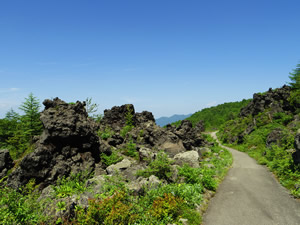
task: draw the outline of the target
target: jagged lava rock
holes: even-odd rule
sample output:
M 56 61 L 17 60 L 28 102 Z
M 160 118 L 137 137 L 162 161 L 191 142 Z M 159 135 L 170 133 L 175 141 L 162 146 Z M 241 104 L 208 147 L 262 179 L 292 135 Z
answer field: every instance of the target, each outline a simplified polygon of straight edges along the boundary
M 0 179 L 4 177 L 9 169 L 11 169 L 14 165 L 13 161 L 10 155 L 8 150 L 6 149 L 2 150 L 0 150 Z
M 135 114 L 135 110 L 133 105 L 131 104 L 127 104 L 125 105 L 119 106 L 115 106 L 109 110 L 108 109 L 104 110 L 104 115 L 101 121 L 101 125 L 103 125 L 107 127 L 109 127 L 114 130 L 119 130 L 126 125 L 126 116 L 129 112 L 130 113 L 133 115 Z
M 21 162 L 19 167 L 8 177 L 8 184 L 13 187 L 17 188 L 27 183 L 30 179 L 34 178 L 37 184 L 42 184 L 41 187 L 44 187 L 55 182 L 57 178 L 72 173 L 76 173 L 84 170 L 88 170 L 92 171 L 95 167 L 95 163 L 99 162 L 100 158 L 100 146 L 99 139 L 96 132 L 98 127 L 94 121 L 89 118 L 85 109 L 85 104 L 78 101 L 74 104 L 69 104 L 57 98 L 43 101 L 45 108 L 40 117 L 44 127 L 43 132 L 36 144 L 35 151 L 25 156 Z
M 300 164 L 300 128 L 297 132 L 297 134 L 296 134 L 294 143 L 295 151 L 292 155 L 295 165 L 296 165 Z
M 285 85 L 281 88 L 279 88 L 274 90 L 270 88 L 267 92 L 263 94 L 259 94 L 255 93 L 253 96 L 253 100 L 245 107 L 241 110 L 240 115 L 242 117 L 246 117 L 250 115 L 254 116 L 258 114 L 268 108 L 271 108 L 271 112 L 274 113 L 288 111 L 292 111 L 294 110 L 292 106 L 290 104 L 288 100 L 290 96 L 291 89 L 292 88 L 286 85 Z

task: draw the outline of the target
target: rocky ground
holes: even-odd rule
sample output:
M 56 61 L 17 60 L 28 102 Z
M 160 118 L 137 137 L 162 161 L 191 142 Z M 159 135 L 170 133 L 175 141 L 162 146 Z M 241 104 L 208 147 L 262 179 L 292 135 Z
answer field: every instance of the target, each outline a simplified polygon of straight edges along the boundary
M 102 194 L 109 179 L 120 178 L 130 193 L 137 196 L 144 195 L 145 190 L 150 190 L 166 184 L 184 182 L 184 177 L 178 175 L 178 169 L 187 165 L 191 168 L 199 168 L 203 166 L 200 162 L 205 161 L 207 168 L 215 168 L 214 164 L 209 162 L 214 158 L 224 160 L 221 156 L 222 152 L 211 150 L 216 144 L 205 139 L 203 135 L 204 127 L 202 122 L 193 127 L 191 122 L 185 120 L 177 127 L 169 125 L 165 128 L 157 127 L 152 113 L 145 111 L 140 113 L 136 113 L 133 105 L 125 105 L 106 110 L 99 124 L 87 116 L 85 108 L 85 103 L 77 102 L 73 104 L 66 103 L 58 98 L 43 101 L 45 108 L 40 117 L 44 128 L 43 133 L 35 139 L 35 147 L 33 151 L 17 162 L 13 162 L 7 150 L 0 151 L 0 176 L 5 178 L 7 187 L 17 190 L 33 180 L 38 187 L 40 196 L 37 200 L 45 205 L 44 214 L 51 217 L 54 221 L 60 218 L 70 218 L 74 215 L 76 206 L 87 209 L 90 199 Z M 84 190 L 79 194 L 70 194 L 66 191 L 57 193 L 58 187 L 70 177 L 74 175 L 78 182 L 83 180 L 79 177 L 84 176 Z M 154 162 L 166 160 L 167 171 L 153 171 Z M 61 201 L 64 205 L 63 210 L 56 210 Z M 8 173 L 8 177 L 4 177 Z M 80 175 L 76 178 L 76 174 Z

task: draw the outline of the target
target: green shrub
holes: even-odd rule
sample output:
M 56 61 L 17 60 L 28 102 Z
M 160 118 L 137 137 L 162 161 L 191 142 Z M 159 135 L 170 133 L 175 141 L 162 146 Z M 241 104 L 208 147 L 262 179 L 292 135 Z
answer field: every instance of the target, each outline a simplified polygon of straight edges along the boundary
M 112 128 L 106 127 L 104 130 L 104 131 L 99 130 L 98 133 L 98 135 L 101 139 L 106 140 L 109 138 L 111 138 L 114 134 L 114 132 L 110 129 Z
M 215 180 L 213 176 L 215 175 L 215 172 L 211 169 L 206 168 L 202 170 L 202 175 L 201 182 L 206 189 L 214 191 L 216 190 L 217 186 L 218 185 L 216 180 Z
M 286 126 L 287 124 L 293 120 L 293 116 L 292 115 L 288 115 L 282 112 L 278 112 L 280 113 L 276 113 L 273 115 L 273 119 L 276 120 L 274 121 L 280 124 L 282 124 Z
M 178 218 L 182 211 L 184 206 L 184 200 L 179 197 L 175 197 L 173 194 L 169 193 L 164 193 L 164 197 L 157 197 L 153 202 L 152 206 L 150 210 L 150 214 L 157 219 L 163 223 L 170 223 L 174 221 Z
M 118 174 L 117 174 L 113 176 L 105 176 L 105 181 L 101 188 L 101 191 L 102 193 L 95 196 L 95 197 L 99 197 L 104 198 L 114 195 L 112 194 L 121 190 L 126 192 L 127 193 L 129 192 L 127 187 L 122 177 Z
M 55 193 L 55 196 L 59 198 L 62 198 L 76 194 L 82 193 L 87 190 L 87 188 L 85 184 L 86 182 L 91 176 L 88 171 L 84 171 L 86 172 L 82 172 L 75 174 L 73 174 L 67 178 L 64 175 L 62 178 L 58 179 L 56 185 L 52 187 Z
M 89 199 L 89 206 L 86 212 L 82 209 L 78 209 L 76 212 L 76 219 L 78 223 L 83 224 L 107 224 L 111 225 L 116 224 L 129 224 L 135 217 L 135 215 L 131 213 L 132 209 L 132 205 L 128 202 L 128 196 L 125 192 L 119 191 L 121 192 L 116 192 L 111 196 L 107 197 L 103 199 Z
M 125 120 L 126 125 L 124 126 L 120 132 L 121 137 L 125 138 L 128 133 L 132 130 L 134 126 L 133 123 L 133 112 L 130 108 L 128 104 L 127 107 L 127 112 L 125 116 L 126 122 Z
M 43 220 L 42 213 L 41 214 L 42 208 L 37 200 L 39 196 L 35 189 L 35 184 L 34 180 L 30 180 L 27 185 L 23 187 L 18 191 L 8 187 L 1 183 L 0 190 L 0 223 L 4 225 L 17 224 L 24 224 L 26 225 L 37 224 Z
M 101 157 L 102 163 L 104 163 L 107 167 L 111 165 L 119 162 L 123 160 L 123 157 L 119 155 L 118 154 L 116 151 L 114 151 L 110 154 L 112 155 L 106 155 L 105 153 L 101 153 Z
M 171 176 L 172 176 L 171 169 L 171 164 L 174 162 L 168 158 L 167 154 L 162 151 L 158 153 L 154 161 L 150 162 L 149 166 L 145 170 L 141 170 L 137 172 L 137 174 L 138 176 L 149 177 L 152 175 L 154 175 L 161 179 L 165 179 L 165 180 L 169 181 Z
M 131 157 L 136 158 L 138 157 L 138 153 L 136 148 L 136 144 L 134 143 L 132 139 L 130 139 L 127 143 L 127 145 L 125 149 L 122 150 L 123 154 Z
M 186 183 L 192 184 L 201 183 L 201 179 L 200 176 L 202 172 L 201 170 L 203 169 L 199 168 L 195 168 L 188 166 L 190 165 L 185 164 L 184 166 L 178 168 L 178 174 L 179 176 L 183 176 Z
M 125 138 L 128 133 L 133 129 L 133 126 L 131 125 L 128 125 L 124 126 L 120 132 L 120 136 L 124 138 Z
M 146 205 L 150 205 L 155 200 L 157 196 L 162 197 L 163 197 L 165 193 L 172 193 L 174 196 L 179 197 L 184 200 L 185 200 L 185 204 L 191 208 L 194 208 L 195 206 L 200 204 L 203 199 L 202 194 L 204 190 L 203 186 L 199 183 L 195 184 L 188 184 L 184 183 L 180 184 L 176 183 L 172 183 L 174 184 L 170 184 L 164 185 L 156 189 L 149 190 L 145 196 L 141 201 Z

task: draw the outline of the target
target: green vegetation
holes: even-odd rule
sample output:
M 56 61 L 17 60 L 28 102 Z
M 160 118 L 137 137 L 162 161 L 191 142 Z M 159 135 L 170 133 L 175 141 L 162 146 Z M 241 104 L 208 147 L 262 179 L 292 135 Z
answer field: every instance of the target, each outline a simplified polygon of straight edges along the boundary
M 98 133 L 98 135 L 101 139 L 106 140 L 109 138 L 111 138 L 114 134 L 114 132 L 110 129 L 112 128 L 106 127 L 103 131 L 99 130 Z
M 204 109 L 195 113 L 186 119 L 187 120 L 191 121 L 193 125 L 197 125 L 196 124 L 201 121 L 204 121 L 205 129 L 209 131 L 213 130 L 217 130 L 221 125 L 230 120 L 234 118 L 239 114 L 240 110 L 250 102 L 250 100 L 243 100 L 240 102 L 233 102 L 221 104 L 220 105 Z M 174 123 L 178 127 L 182 121 L 178 121 Z
M 300 122 L 295 118 L 300 116 L 299 107 L 300 103 L 299 82 L 299 64 L 298 68 L 290 75 L 292 88 L 290 100 L 291 105 L 295 107 L 297 111 L 272 113 L 271 109 L 266 109 L 257 115 L 245 117 L 244 118 L 238 117 L 225 123 L 225 124 L 220 127 L 219 138 L 223 143 L 231 146 L 241 151 L 247 152 L 252 157 L 256 159 L 261 164 L 266 165 L 275 174 L 282 185 L 289 189 L 294 196 L 300 197 L 300 190 L 298 187 L 300 184 L 300 166 L 296 166 L 293 161 L 292 156 L 294 145 L 294 138 L 297 131 L 300 127 Z M 274 138 L 269 138 L 270 134 L 272 134 Z
M 186 165 L 178 168 L 179 172 L 178 181 L 183 179 L 183 183 L 175 183 L 170 180 L 170 168 L 172 163 L 163 152 L 158 153 L 158 157 L 149 164 L 149 170 L 140 171 L 139 173 L 147 177 L 151 175 L 158 175 L 163 180 L 168 181 L 164 185 L 163 181 L 157 188 L 151 189 L 145 189 L 144 195 L 134 196 L 128 189 L 121 177 L 106 177 L 107 181 L 103 186 L 103 194 L 95 196 L 95 198 L 90 199 L 87 211 L 81 208 L 77 208 L 76 215 L 73 221 L 74 224 L 166 224 L 171 223 L 180 224 L 179 219 L 182 218 L 188 219 L 189 224 L 201 224 L 201 215 L 194 208 L 202 204 L 204 189 L 215 190 L 217 186 L 224 176 L 228 167 L 233 162 L 229 152 L 215 145 L 207 156 L 213 159 L 209 162 L 203 162 L 197 170 Z M 211 164 L 212 168 L 206 168 L 206 164 Z
M 201 224 L 202 217 L 196 208 L 203 204 L 204 197 L 203 194 L 208 190 L 214 191 L 222 179 L 232 161 L 230 153 L 222 149 L 215 143 L 215 146 L 211 148 L 211 151 L 204 156 L 211 159 L 201 162 L 199 168 L 193 168 L 186 165 L 177 168 L 178 172 L 177 180 L 170 179 L 173 172 L 171 169 L 173 163 L 164 152 L 158 152 L 155 160 L 149 162 L 149 169 L 140 172 L 143 176 L 148 177 L 153 174 L 160 178 L 160 183 L 156 188 L 148 187 L 143 187 L 144 191 L 137 195 L 128 188 L 127 181 L 119 174 L 112 176 L 104 176 L 104 183 L 101 183 L 100 193 L 94 194 L 94 189 L 87 185 L 87 180 L 91 177 L 88 172 L 84 173 L 73 174 L 67 178 L 63 177 L 58 180 L 56 184 L 52 186 L 53 193 L 51 199 L 44 207 L 53 208 L 56 213 L 56 217 L 51 218 L 43 216 L 43 203 L 36 200 L 39 196 L 33 181 L 30 182 L 18 192 L 6 187 L 4 183 L 0 183 L 0 224 L 7 224 L 110 224 L 181 224 L 180 219 L 187 219 L 189 224 Z M 75 215 L 71 218 L 64 217 L 64 212 L 69 209 L 68 203 L 71 198 L 80 200 L 82 195 L 89 193 L 88 208 L 83 208 L 79 206 L 75 206 Z M 102 155 L 102 159 L 107 165 L 119 157 L 114 151 L 110 156 Z
M 33 179 L 28 184 L 19 191 L 6 187 L 4 183 L 0 181 L 0 223 L 4 225 L 19 224 L 29 225 L 33 224 L 37 224 L 43 221 L 46 221 L 46 218 L 42 216 L 42 206 L 37 200 L 39 196 L 38 192 L 36 191 L 35 182 Z
M 292 71 L 294 72 L 291 72 L 289 77 L 291 80 L 290 84 L 289 82 L 290 86 L 294 89 L 298 89 L 299 91 L 300 87 L 300 64 L 299 64 L 295 67 L 297 68 Z
M 127 105 L 127 112 L 125 116 L 126 122 L 125 120 L 126 124 L 125 126 L 124 126 L 120 132 L 121 137 L 125 138 L 129 132 L 133 129 L 134 125 L 133 124 L 133 112 L 129 105 Z
M 122 153 L 127 156 L 129 156 L 133 158 L 136 158 L 137 160 L 138 156 L 138 152 L 136 148 L 136 144 L 133 142 L 132 138 L 127 142 L 126 147 L 127 148 L 122 149 Z
M 123 157 L 118 154 L 117 151 L 114 151 L 110 154 L 112 155 L 107 155 L 104 153 L 101 154 L 101 159 L 103 164 L 104 163 L 107 167 L 111 165 L 119 162 L 123 160 Z
M 97 122 L 100 122 L 101 118 L 102 120 L 103 115 L 98 113 L 99 114 L 95 114 L 98 110 L 99 105 L 95 103 L 92 102 L 92 98 L 91 97 L 89 98 L 90 97 L 86 98 L 85 102 L 86 104 L 85 109 L 86 107 L 86 111 L 89 117 L 93 119 Z
M 165 180 L 169 181 L 171 176 L 172 176 L 171 168 L 171 164 L 174 162 L 168 158 L 167 154 L 162 151 L 158 153 L 155 160 L 151 162 L 150 163 L 147 169 L 140 171 L 138 171 L 137 175 L 140 176 L 149 177 L 152 175 L 154 175 L 161 179 L 165 179 Z
M 71 196 L 74 194 L 78 194 L 82 193 L 87 190 L 85 183 L 91 176 L 91 174 L 87 171 L 83 172 L 81 172 L 76 174 L 72 174 L 68 177 L 63 177 L 57 180 L 57 184 L 54 186 L 53 187 L 54 192 L 56 197 L 61 198 L 68 197 L 66 196 Z
M 260 114 L 255 117 L 257 126 L 254 127 L 254 131 L 249 134 L 244 136 L 242 140 L 237 140 L 229 145 L 241 151 L 247 152 L 252 157 L 256 159 L 260 164 L 267 165 L 270 169 L 278 178 L 281 184 L 290 190 L 296 197 L 300 197 L 300 191 L 296 188 L 300 183 L 300 172 L 299 168 L 295 166 L 293 162 L 291 149 L 293 149 L 294 138 L 296 130 L 300 128 L 300 123 L 296 124 L 290 129 L 289 126 L 289 121 L 291 121 L 291 116 L 283 113 L 275 114 L 274 115 L 271 122 L 267 113 L 266 112 Z M 226 144 L 235 135 L 239 136 L 245 128 L 247 124 L 245 121 L 252 121 L 248 118 L 242 119 L 235 119 L 235 123 L 231 122 L 226 123 L 220 130 L 219 138 Z M 281 137 L 276 143 L 272 143 L 270 147 L 266 146 L 267 137 L 273 130 L 279 130 Z
M 300 64 L 298 64 L 296 68 L 290 75 L 291 82 L 289 83 L 293 89 L 289 100 L 292 105 L 296 108 L 296 112 L 299 113 L 300 113 Z
M 4 119 L 0 119 L 0 147 L 9 149 L 11 155 L 14 160 L 19 158 L 31 151 L 33 148 L 33 136 L 41 134 L 42 130 L 42 124 L 39 118 L 40 114 L 39 115 L 40 104 L 37 98 L 36 99 L 31 92 L 19 108 L 25 113 L 21 116 L 11 109 L 6 115 Z

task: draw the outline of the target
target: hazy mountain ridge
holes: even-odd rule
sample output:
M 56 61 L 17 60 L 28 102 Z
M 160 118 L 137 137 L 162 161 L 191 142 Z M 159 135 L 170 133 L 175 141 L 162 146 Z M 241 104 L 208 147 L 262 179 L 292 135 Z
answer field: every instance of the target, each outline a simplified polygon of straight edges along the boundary
M 181 114 L 175 114 L 169 117 L 161 117 L 155 120 L 157 125 L 161 126 L 161 127 L 171 123 L 175 122 L 179 120 L 183 120 L 191 116 L 192 114 L 183 115 Z

